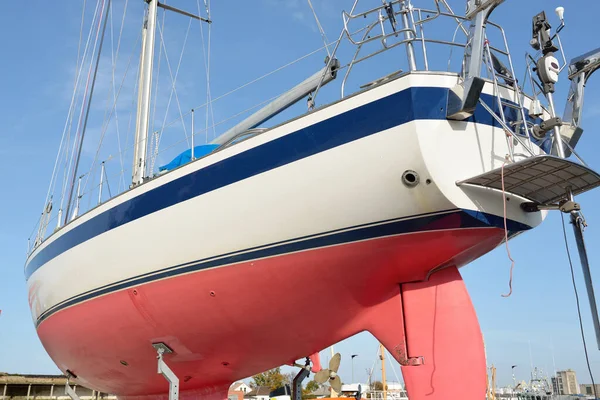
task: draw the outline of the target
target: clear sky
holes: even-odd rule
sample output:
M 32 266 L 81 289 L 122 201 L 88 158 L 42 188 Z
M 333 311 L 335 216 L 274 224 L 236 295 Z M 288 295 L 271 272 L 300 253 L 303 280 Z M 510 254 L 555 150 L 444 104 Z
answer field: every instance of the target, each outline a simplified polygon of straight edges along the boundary
M 57 373 L 57 369 L 46 354 L 36 335 L 27 304 L 27 293 L 23 270 L 28 237 L 39 217 L 67 112 L 73 85 L 82 2 L 32 0 L 28 2 L 6 2 L 0 14 L 0 34 L 4 56 L 0 65 L 0 239 L 0 371 L 15 373 Z M 510 366 L 516 364 L 517 379 L 528 379 L 531 363 L 550 373 L 555 369 L 575 369 L 582 384 L 590 381 L 585 364 L 570 273 L 564 246 L 559 213 L 552 213 L 544 224 L 510 242 L 511 253 L 516 262 L 512 296 L 505 299 L 510 264 L 503 246 L 461 270 L 479 317 L 487 348 L 488 363 L 496 365 L 500 385 L 511 383 Z M 214 98 L 322 46 L 311 12 L 304 0 L 259 0 L 231 2 L 213 2 L 211 85 Z M 566 27 L 561 34 L 568 60 L 599 46 L 596 27 L 600 3 L 589 0 L 558 1 L 554 0 L 508 0 L 493 13 L 493 20 L 504 25 L 519 77 L 523 77 L 524 51 L 530 51 L 531 19 L 538 11 L 545 10 L 552 24 L 559 25 L 553 11 L 559 5 L 565 6 Z M 325 55 L 322 51 L 297 64 L 214 104 L 214 121 L 218 121 L 279 93 L 320 69 Z M 199 27 L 194 23 L 177 83 L 180 104 L 184 112 L 203 103 L 207 97 Z M 600 145 L 595 127 L 600 123 L 600 77 L 593 77 L 587 86 L 583 125 L 585 132 L 577 150 L 593 168 L 600 169 L 596 145 Z M 366 381 L 366 371 L 376 360 L 377 342 L 369 334 L 361 334 L 335 346 L 342 354 L 341 374 L 345 382 L 351 381 L 350 354 L 359 354 L 354 363 L 355 380 Z M 600 189 L 578 197 L 589 225 L 586 235 L 597 292 L 600 296 L 600 241 Z M 341 10 L 350 8 L 351 0 L 312 0 L 329 40 L 336 39 L 341 28 Z M 590 358 L 596 381 L 600 383 L 600 355 L 595 343 L 587 299 L 578 260 L 575 255 L 575 271 Z M 188 24 L 186 17 L 168 15 L 166 21 L 165 34 L 170 63 L 174 73 Z M 130 0 L 121 61 L 126 63 L 138 33 L 143 8 L 141 0 Z M 105 108 L 104 98 L 109 92 L 110 80 L 104 68 L 100 75 L 95 111 L 101 113 Z M 384 58 L 388 72 L 404 67 L 404 50 L 400 48 Z M 162 62 L 159 108 L 166 107 L 169 85 L 166 65 Z M 116 42 L 125 0 L 114 0 L 113 30 Z M 559 114 L 563 109 L 568 85 L 563 74 L 556 95 Z M 326 88 L 317 103 L 335 99 L 339 92 L 339 81 Z M 180 123 L 168 129 L 173 143 L 184 139 Z M 363 70 L 350 81 L 354 86 L 373 80 Z M 191 11 L 197 10 L 194 0 L 180 0 L 172 4 Z M 99 137 L 99 121 L 90 120 L 90 137 Z M 133 83 L 124 84 L 123 98 L 131 102 Z M 126 128 L 128 105 L 120 102 L 121 122 Z M 95 151 L 94 146 L 84 149 L 84 162 L 89 162 Z M 451 4 L 457 12 L 464 10 L 464 0 L 451 0 Z M 173 99 L 167 121 L 179 116 Z M 169 152 L 158 156 L 157 165 L 169 161 Z M 302 104 L 287 111 L 283 118 L 303 109 Z M 165 115 L 156 113 L 153 120 L 159 126 Z M 340 53 L 342 64 L 348 61 L 348 50 Z M 110 61 L 110 42 L 102 59 Z M 378 0 L 362 0 L 362 4 L 378 5 Z M 217 133 L 222 132 L 227 123 L 216 128 Z M 388 371 L 388 380 L 395 380 L 393 373 Z M 125 157 L 125 167 L 129 168 L 130 158 Z M 433 2 L 413 0 L 415 4 Z M 205 121 L 202 116 L 197 123 L 203 125 Z M 381 376 L 377 368 L 373 377 Z

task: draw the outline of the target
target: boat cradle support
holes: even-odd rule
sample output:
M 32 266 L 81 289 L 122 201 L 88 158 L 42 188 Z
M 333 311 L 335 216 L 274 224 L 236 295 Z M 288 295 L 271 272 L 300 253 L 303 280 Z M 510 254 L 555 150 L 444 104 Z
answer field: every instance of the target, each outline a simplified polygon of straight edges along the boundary
M 158 356 L 157 354 L 158 363 L 157 365 L 159 374 L 162 374 L 169 383 L 169 400 L 178 400 L 179 396 L 179 380 L 178 378 L 165 362 L 163 358 L 164 354 L 173 353 L 173 350 L 163 342 L 151 344 L 156 349 Z
M 80 400 L 79 396 L 78 396 L 73 388 L 71 388 L 70 384 L 70 380 L 73 376 L 73 378 L 77 378 L 77 376 L 69 370 L 67 370 L 66 373 L 67 380 L 65 384 L 65 394 L 69 396 L 72 400 Z
M 305 366 L 301 368 L 297 375 L 296 375 L 293 380 L 292 397 L 291 395 L 292 400 L 302 400 L 302 384 L 305 379 L 310 375 L 311 370 L 309 361 L 308 360 Z

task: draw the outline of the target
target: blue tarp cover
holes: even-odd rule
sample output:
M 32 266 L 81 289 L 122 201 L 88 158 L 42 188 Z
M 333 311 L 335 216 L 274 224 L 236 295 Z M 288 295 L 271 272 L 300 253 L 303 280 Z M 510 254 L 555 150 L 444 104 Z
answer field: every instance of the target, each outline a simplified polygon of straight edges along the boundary
M 176 157 L 169 163 L 165 165 L 159 167 L 159 171 L 166 171 L 174 169 L 191 161 L 191 148 L 179 154 L 177 157 Z M 200 145 L 194 147 L 194 157 L 197 158 L 204 156 L 210 153 L 220 145 L 214 144 L 208 144 L 206 145 Z

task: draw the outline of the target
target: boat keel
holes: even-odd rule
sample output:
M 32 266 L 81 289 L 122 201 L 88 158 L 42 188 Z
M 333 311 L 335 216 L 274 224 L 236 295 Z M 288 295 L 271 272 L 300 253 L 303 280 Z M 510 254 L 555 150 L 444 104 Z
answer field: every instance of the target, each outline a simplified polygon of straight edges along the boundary
M 378 306 L 371 315 L 369 331 L 379 340 L 400 364 L 408 395 L 411 400 L 428 400 L 447 399 L 450 393 L 461 387 L 461 398 L 467 400 L 479 400 L 485 395 L 486 379 L 486 367 L 483 340 L 476 314 L 461 276 L 456 267 L 448 267 L 433 273 L 426 282 L 400 284 L 396 294 Z

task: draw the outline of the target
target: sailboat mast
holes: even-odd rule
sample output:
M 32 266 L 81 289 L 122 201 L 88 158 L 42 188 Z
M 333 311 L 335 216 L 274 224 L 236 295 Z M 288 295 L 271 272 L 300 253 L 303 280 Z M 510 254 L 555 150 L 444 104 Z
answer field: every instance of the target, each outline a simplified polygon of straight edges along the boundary
M 132 171 L 132 184 L 135 185 L 143 182 L 146 167 L 147 147 L 151 94 L 152 77 L 156 27 L 158 0 L 146 0 L 148 7 L 147 15 L 142 34 L 143 35 L 139 77 L 138 98 L 133 166 Z

